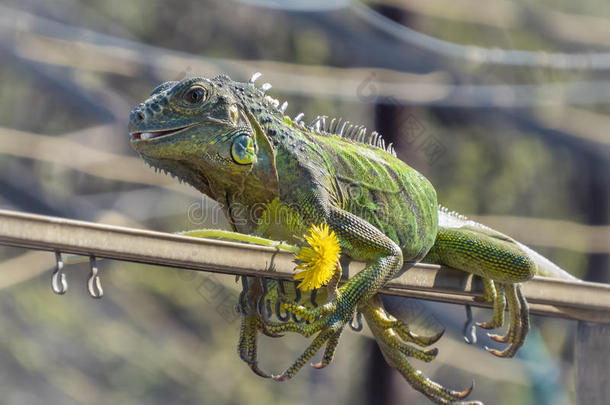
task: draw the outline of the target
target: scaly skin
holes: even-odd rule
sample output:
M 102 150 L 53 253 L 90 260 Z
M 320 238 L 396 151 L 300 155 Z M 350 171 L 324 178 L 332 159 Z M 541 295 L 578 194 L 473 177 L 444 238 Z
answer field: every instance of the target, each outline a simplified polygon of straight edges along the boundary
M 421 350 L 409 345 L 428 346 L 441 336 L 423 337 L 414 335 L 406 324 L 385 311 L 377 293 L 402 267 L 404 262 L 425 261 L 447 265 L 482 276 L 486 287 L 485 298 L 495 303 L 492 321 L 479 325 L 485 328 L 502 327 L 506 295 L 510 316 L 510 328 L 505 336 L 494 335 L 494 339 L 510 344 L 503 352 L 490 350 L 495 356 L 512 357 L 524 341 L 529 326 L 527 306 L 519 283 L 530 279 L 536 271 L 536 262 L 522 245 L 497 232 L 439 208 L 434 188 L 422 175 L 395 157 L 391 147 L 387 148 L 378 135 L 340 121 L 320 118 L 307 127 L 298 117 L 293 120 L 283 114 L 286 107 L 264 94 L 270 86 L 254 87 L 255 74 L 249 83 L 234 82 L 225 76 L 185 79 L 179 82 L 167 82 L 156 88 L 148 99 L 131 112 L 129 128 L 132 146 L 147 163 L 168 172 L 193 186 L 219 203 L 235 231 L 302 245 L 302 236 L 311 225 L 327 223 L 339 238 L 343 254 L 369 264 L 339 289 L 340 265 L 330 286 L 298 296 L 296 290 L 279 282 L 243 277 L 243 290 L 238 307 L 242 315 L 238 353 L 258 375 L 268 377 L 257 365 L 256 339 L 259 331 L 275 338 L 288 331 L 315 337 L 310 346 L 285 372 L 272 378 L 279 380 L 290 379 L 325 344 L 323 360 L 314 367 L 322 368 L 332 360 L 341 332 L 360 313 L 364 316 L 389 364 L 399 370 L 411 385 L 436 403 L 456 403 L 468 395 L 471 389 L 461 392 L 448 390 L 427 378 L 409 364 L 408 356 L 431 362 L 437 350 Z

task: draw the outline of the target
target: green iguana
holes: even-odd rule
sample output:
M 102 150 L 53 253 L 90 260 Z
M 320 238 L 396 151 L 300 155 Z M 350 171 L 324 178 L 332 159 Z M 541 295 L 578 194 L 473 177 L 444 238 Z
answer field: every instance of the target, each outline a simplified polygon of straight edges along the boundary
M 377 292 L 408 263 L 425 262 L 447 265 L 480 276 L 484 282 L 486 300 L 493 302 L 493 318 L 477 325 L 491 330 L 503 326 L 506 304 L 509 312 L 509 328 L 505 335 L 491 335 L 494 340 L 508 344 L 503 351 L 487 349 L 498 357 L 512 357 L 523 343 L 529 328 L 528 306 L 520 285 L 537 274 L 567 278 L 568 274 L 535 252 L 507 236 L 440 207 L 433 187 L 426 178 L 396 157 L 393 149 L 376 133 L 342 120 L 317 117 L 309 126 L 304 123 L 302 113 L 292 119 L 285 114 L 287 105 L 265 94 L 271 84 L 253 85 L 261 73 L 257 73 L 247 82 L 236 82 L 223 75 L 210 79 L 197 77 L 163 83 L 152 91 L 151 96 L 131 112 L 129 127 L 131 145 L 148 164 L 176 176 L 219 203 L 235 232 L 303 245 L 303 236 L 312 225 L 325 225 L 335 234 L 343 254 L 352 259 L 366 262 L 367 266 L 338 289 L 336 275 L 327 287 L 305 292 L 281 282 L 242 277 L 243 289 L 238 306 L 242 318 L 238 350 L 241 357 L 259 375 L 280 380 L 289 379 L 325 345 L 322 362 L 313 365 L 319 369 L 330 363 L 344 327 L 363 315 L 387 362 L 401 373 L 411 385 L 437 404 L 458 403 L 473 390 L 452 391 L 431 380 L 410 365 L 409 356 L 429 362 L 436 356 L 437 349 L 419 349 L 437 341 L 441 336 L 419 336 L 409 330 L 408 325 L 385 310 Z M 315 337 L 303 354 L 282 375 L 270 376 L 258 368 L 256 339 L 259 331 L 274 338 L 287 331 Z

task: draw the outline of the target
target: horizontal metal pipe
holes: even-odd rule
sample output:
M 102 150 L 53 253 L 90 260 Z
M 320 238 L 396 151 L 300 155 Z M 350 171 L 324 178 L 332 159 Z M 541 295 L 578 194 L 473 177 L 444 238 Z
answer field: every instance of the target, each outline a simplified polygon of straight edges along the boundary
M 190 237 L 166 233 L 101 224 L 4 210 L 0 210 L 0 244 L 42 250 L 53 251 L 187 269 L 238 275 L 250 275 L 286 279 L 292 279 L 294 272 L 293 255 L 273 248 L 239 243 Z M 524 291 L 532 313 L 588 321 L 610 323 L 610 285 L 595 283 L 536 277 L 524 284 Z M 388 283 L 381 291 L 386 294 L 413 297 L 431 300 L 485 307 L 490 305 L 474 300 L 483 293 L 480 280 L 465 272 L 441 266 L 425 264 L 406 265 L 408 270 Z M 362 263 L 353 262 L 344 267 L 350 276 L 363 267 Z

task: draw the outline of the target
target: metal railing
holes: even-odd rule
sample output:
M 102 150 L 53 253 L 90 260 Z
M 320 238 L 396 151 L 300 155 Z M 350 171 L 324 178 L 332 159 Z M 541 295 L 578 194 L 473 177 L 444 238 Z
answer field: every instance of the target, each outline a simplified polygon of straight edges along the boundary
M 292 279 L 294 272 L 293 254 L 273 248 L 211 239 L 204 239 L 159 232 L 100 224 L 12 211 L 0 210 L 0 244 L 35 249 L 128 261 L 195 270 L 228 274 L 261 276 L 280 279 Z M 586 282 L 561 280 L 542 277 L 536 277 L 523 285 L 532 313 L 593 322 L 610 323 L 610 285 Z M 431 300 L 476 306 L 490 306 L 474 299 L 482 294 L 482 285 L 477 279 L 462 271 L 435 265 L 416 264 L 386 285 L 381 292 L 386 294 L 413 297 Z M 350 276 L 362 268 L 362 263 L 352 262 L 346 267 Z

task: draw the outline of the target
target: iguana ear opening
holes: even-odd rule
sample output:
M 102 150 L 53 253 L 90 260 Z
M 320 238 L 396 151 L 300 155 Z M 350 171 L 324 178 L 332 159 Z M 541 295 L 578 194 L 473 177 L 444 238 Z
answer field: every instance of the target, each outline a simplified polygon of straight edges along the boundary
M 245 113 L 254 132 L 253 137 L 254 138 L 257 161 L 252 173 L 257 176 L 269 189 L 273 190 L 276 197 L 279 193 L 279 183 L 275 158 L 275 151 L 272 146 L 269 139 L 251 112 L 246 109 Z

